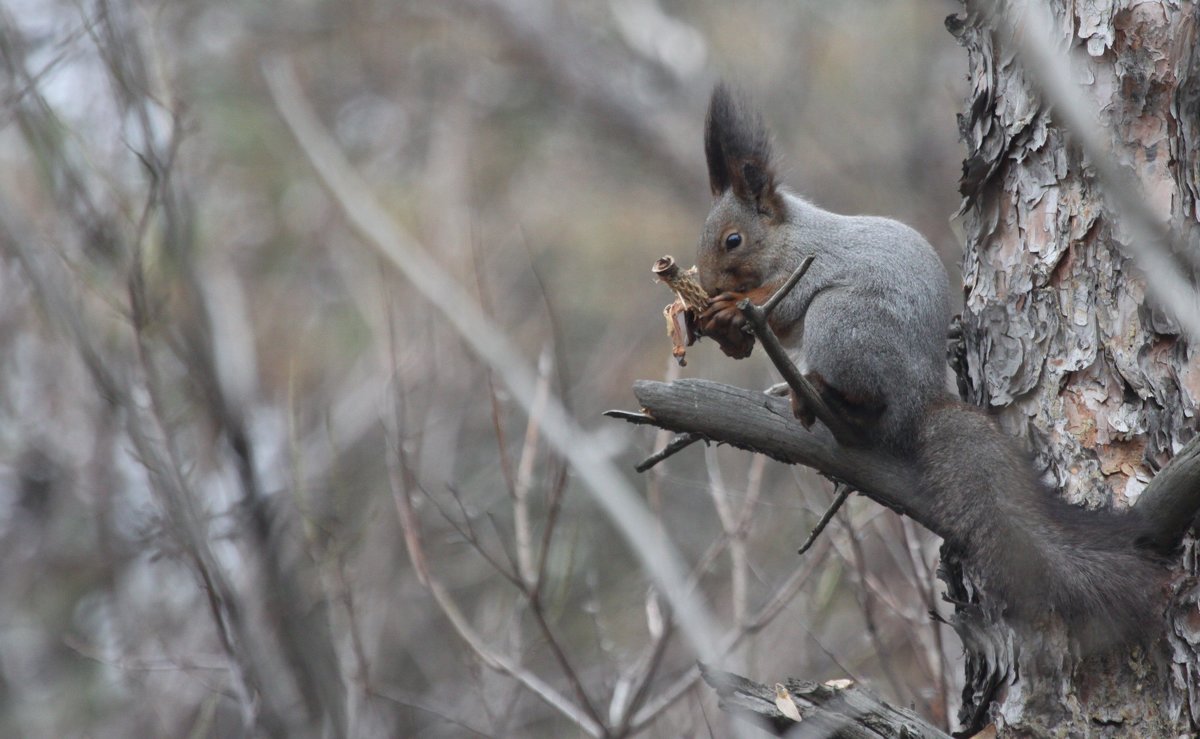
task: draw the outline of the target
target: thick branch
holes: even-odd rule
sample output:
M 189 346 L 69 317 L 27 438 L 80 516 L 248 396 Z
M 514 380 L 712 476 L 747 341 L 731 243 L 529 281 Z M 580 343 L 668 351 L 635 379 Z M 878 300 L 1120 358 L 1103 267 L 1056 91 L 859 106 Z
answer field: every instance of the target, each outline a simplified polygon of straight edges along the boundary
M 917 471 L 912 464 L 878 452 L 844 447 L 838 444 L 825 427 L 815 426 L 809 430 L 793 417 L 787 400 L 744 389 L 704 380 L 689 379 L 668 383 L 640 380 L 634 384 L 635 395 L 655 426 L 678 432 L 695 432 L 710 440 L 765 454 L 783 463 L 807 465 L 832 478 L 843 481 L 879 503 L 911 517 L 936 533 L 929 511 L 929 501 L 922 499 Z
M 817 425 L 807 430 L 793 417 L 786 399 L 705 380 L 689 379 L 666 383 L 638 380 L 633 390 L 645 413 L 636 415 L 636 421 L 684 434 L 696 434 L 705 439 L 760 453 L 785 463 L 806 465 L 829 477 L 846 482 L 871 499 L 908 516 L 940 536 L 944 535 L 928 515 L 929 501 L 923 498 L 917 471 L 912 464 L 882 453 L 840 446 L 826 429 Z M 1162 469 L 1142 494 L 1137 507 L 1156 535 L 1151 545 L 1164 550 L 1174 547 L 1200 510 L 1200 436 L 1196 436 Z

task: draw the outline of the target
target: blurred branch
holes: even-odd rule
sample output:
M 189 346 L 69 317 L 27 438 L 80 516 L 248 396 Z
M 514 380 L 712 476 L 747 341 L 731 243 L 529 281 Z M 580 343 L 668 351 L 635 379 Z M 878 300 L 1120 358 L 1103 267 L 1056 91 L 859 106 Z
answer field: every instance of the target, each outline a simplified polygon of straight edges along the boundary
M 249 540 L 261 564 L 269 601 L 280 615 L 270 620 L 271 629 L 303 700 L 309 722 L 321 723 L 334 736 L 346 735 L 345 694 L 323 603 L 307 603 L 294 570 L 283 563 L 278 538 L 272 530 L 272 515 L 256 469 L 254 442 L 246 422 L 256 370 L 253 341 L 244 336 L 251 319 L 240 309 L 244 304 L 235 281 L 210 271 L 202 276 L 195 263 L 192 215 L 186 195 L 175 186 L 172 168 L 182 133 L 179 113 L 173 110 L 172 125 L 165 147 L 149 106 L 166 96 L 151 94 L 151 77 L 142 43 L 128 9 L 103 1 L 97 44 L 121 95 L 122 108 L 138 122 L 141 138 L 138 155 L 152 173 L 152 202 L 162 219 L 164 245 L 174 255 L 189 311 L 179 327 L 185 348 L 183 359 L 205 402 L 201 405 L 222 433 L 232 454 L 248 522 Z M 154 358 L 144 341 L 143 328 L 149 318 L 140 242 L 132 244 L 130 294 L 141 362 L 152 379 Z
M 189 208 L 174 183 L 173 171 L 183 135 L 179 110 L 168 107 L 154 91 L 145 60 L 146 50 L 125 6 L 101 2 L 96 24 L 85 27 L 102 59 L 121 115 L 127 118 L 133 140 L 125 142 L 145 168 L 149 180 L 132 235 L 126 235 L 119 220 L 97 207 L 88 187 L 90 175 L 68 157 L 58 142 L 58 119 L 25 71 L 19 42 L 6 33 L 0 35 L 0 49 L 12 76 L 27 81 L 27 91 L 14 112 L 30 147 L 40 159 L 61 209 L 72 216 L 86 244 L 101 239 L 104 255 L 126 265 L 125 289 L 137 371 L 130 374 L 150 402 L 147 410 L 112 373 L 113 360 L 102 356 L 82 318 L 81 309 L 60 293 L 64 290 L 38 274 L 40 268 L 21 237 L 10 239 L 53 320 L 65 323 L 102 395 L 126 411 L 126 429 L 171 525 L 199 575 L 222 644 L 238 668 L 240 700 L 249 725 L 272 736 L 287 732 L 283 718 L 275 714 L 277 684 L 260 674 L 250 645 L 255 643 L 241 598 L 210 549 L 206 522 L 196 503 L 164 397 L 174 389 L 158 367 L 158 347 L 169 346 L 171 337 L 160 335 L 159 303 L 149 294 L 141 249 L 152 224 L 162 227 L 162 242 L 177 259 L 178 275 L 182 277 L 186 319 L 178 327 L 186 346 L 177 356 L 189 375 L 206 393 L 204 409 L 214 413 L 233 450 L 246 499 L 255 505 L 253 534 L 275 604 L 284 614 L 274 631 L 313 721 L 324 713 L 335 736 L 345 734 L 339 711 L 341 692 L 333 657 L 317 670 L 316 655 L 332 656 L 332 646 L 322 651 L 306 617 L 293 610 L 301 604 L 296 589 L 278 561 L 255 472 L 251 442 L 241 417 L 233 418 L 224 377 L 220 377 L 214 355 L 220 351 L 224 334 L 207 321 L 211 316 L 198 275 L 189 258 L 192 245 Z M 167 123 L 151 109 L 152 105 L 169 112 Z
M 599 737 L 605 734 L 603 725 L 596 717 L 595 709 L 589 704 L 582 708 L 565 697 L 535 674 L 492 650 L 474 629 L 457 604 L 435 576 L 428 570 L 417 519 L 403 512 L 412 505 L 397 506 L 400 516 L 400 523 L 414 566 L 421 566 L 422 583 L 432 595 L 437 606 L 450 622 L 457 634 L 482 663 L 513 678 L 548 705 L 557 710 L 590 736 Z M 402 471 L 392 476 L 394 500 L 408 500 L 411 494 L 406 482 L 413 479 L 410 467 L 407 472 Z M 400 459 L 398 438 L 393 446 L 397 466 L 402 470 L 407 467 Z M 520 587 L 521 581 L 514 577 L 511 581 Z
M 431 714 L 443 720 L 480 737 L 491 737 L 496 736 L 485 727 L 478 727 L 466 722 L 450 707 L 439 706 L 420 696 L 393 688 L 384 688 L 374 687 L 369 690 L 369 695 L 395 704 L 407 708 L 411 708 Z
M 818 571 L 824 561 L 824 556 L 815 556 L 806 559 L 802 564 L 796 567 L 784 582 L 777 586 L 764 604 L 748 616 L 744 625 L 726 634 L 720 642 L 720 654 L 725 654 L 736 648 L 744 639 L 768 626 L 792 600 L 814 572 Z M 663 712 L 694 688 L 701 677 L 701 668 L 697 665 L 684 672 L 669 685 L 647 700 L 644 706 L 630 721 L 630 733 L 635 734 L 643 730 Z
M 709 479 L 709 491 L 719 523 L 724 533 L 730 557 L 730 601 L 734 624 L 740 627 L 744 621 L 746 614 L 746 552 L 744 542 L 737 532 L 738 525 L 732 508 L 728 491 L 715 457 L 715 450 L 710 448 L 705 450 L 705 465 Z
M 480 359 L 504 381 L 528 415 L 533 409 L 537 395 L 534 373 L 502 329 L 484 316 L 465 289 L 425 253 L 383 208 L 369 188 L 362 182 L 317 120 L 286 63 L 280 58 L 264 61 L 264 73 L 276 105 L 303 151 L 357 233 L 391 262 L 430 303 L 438 309 Z M 714 627 L 704 605 L 684 588 L 685 578 L 678 554 L 656 532 L 656 526 L 635 492 L 594 441 L 569 417 L 557 399 L 548 397 L 541 419 L 543 437 L 573 466 L 593 498 L 612 519 L 644 567 L 669 600 L 694 651 L 700 655 L 712 655 Z
M 614 705 L 615 724 L 614 736 L 624 736 L 630 733 L 630 723 L 650 695 L 651 685 L 661 666 L 673 633 L 673 621 L 669 618 L 661 618 L 661 614 L 657 614 L 661 621 L 658 634 L 654 634 L 654 628 L 649 629 L 654 638 L 651 648 L 628 671 L 629 680 L 632 690 L 628 701 L 623 705 Z M 657 594 L 651 592 L 648 597 L 648 609 L 656 602 Z M 614 704 L 619 692 L 614 690 Z
M 894 653 L 888 641 L 883 638 L 877 622 L 873 600 L 873 589 L 868 585 L 867 564 L 860 537 L 844 508 L 839 514 L 851 545 L 852 561 L 852 568 L 858 584 L 857 592 L 864 623 L 874 651 L 880 657 L 879 662 L 886 678 L 896 696 L 904 695 L 904 683 L 900 680 L 893 667 Z
M 935 574 L 921 551 L 920 532 L 916 531 L 912 522 L 904 517 L 896 517 L 895 521 L 901 532 L 901 540 L 911 562 L 914 587 L 920 594 L 928 614 L 928 631 L 930 644 L 926 655 L 929 671 L 933 674 L 937 699 L 941 702 L 944 719 L 943 728 L 948 728 L 949 717 L 954 713 L 950 710 L 951 696 L 946 648 L 942 633 L 942 623 L 937 611 L 939 590 L 936 584 Z
M 529 499 L 539 436 L 538 423 L 549 393 L 551 369 L 551 355 L 548 348 L 544 348 L 538 360 L 538 375 L 533 404 L 529 414 L 524 441 L 516 472 L 516 479 L 513 488 L 514 534 L 518 574 L 529 588 L 535 580 L 535 567 L 529 506 Z
M 216 656 L 201 658 L 194 657 L 162 656 L 153 658 L 124 656 L 112 657 L 68 634 L 61 642 L 70 650 L 92 661 L 124 671 L 137 672 L 173 672 L 197 670 L 206 671 L 228 672 L 230 668 L 227 660 L 218 661 Z
M 232 665 L 239 701 L 246 724 L 274 737 L 284 734 L 282 721 L 263 698 L 264 682 L 252 657 L 244 648 L 251 638 L 235 592 L 209 547 L 204 527 L 178 460 L 174 456 L 166 429 L 156 425 L 157 412 L 146 413 L 131 395 L 131 377 L 116 369 L 118 365 L 104 356 L 92 337 L 105 335 L 87 324 L 82 309 L 69 298 L 65 278 L 50 273 L 44 261 L 33 250 L 34 237 L 18 228 L 16 216 L 0 201 L 0 243 L 19 261 L 50 321 L 66 331 L 103 399 L 125 410 L 126 430 L 159 498 L 171 527 L 201 580 L 219 640 Z M 25 71 L 22 43 L 9 32 L 14 26 L 9 18 L 0 17 L 0 52 L 11 78 L 25 80 L 28 86 L 23 100 L 13 110 L 28 145 L 39 156 L 53 183 L 66 183 L 53 189 L 65 212 L 73 215 L 85 235 L 103 231 L 110 240 L 116 237 L 116 227 L 99 213 L 83 184 L 83 176 L 46 134 L 58 128 L 55 115 Z M 153 380 L 148 375 L 146 385 L 154 402 Z
M 50 276 L 31 250 L 31 236 L 14 233 L 15 216 L 0 202 L 0 245 L 19 261 L 50 321 L 65 330 L 73 342 L 93 382 L 104 399 L 123 409 L 126 415 L 126 431 L 152 482 L 152 488 L 166 512 L 168 522 L 201 581 L 219 641 L 232 665 L 238 696 L 246 722 L 271 736 L 283 736 L 282 722 L 261 698 L 262 680 L 257 666 L 243 646 L 250 638 L 235 590 L 226 578 L 209 547 L 198 512 L 194 510 L 192 496 L 178 463 L 165 440 L 165 430 L 158 426 L 153 436 L 143 424 L 155 421 L 154 413 L 148 418 L 132 397 L 129 379 L 114 372 L 114 367 L 92 341 L 92 337 L 104 334 L 86 324 L 81 310 L 72 304 L 61 287 L 61 278 Z
M 515 475 L 509 458 L 505 434 L 503 428 L 500 405 L 491 373 L 486 378 L 491 409 L 491 417 L 493 425 L 493 431 L 497 444 L 501 471 L 510 495 L 515 498 L 516 484 Z M 389 322 L 393 321 L 392 317 L 393 311 L 388 310 Z M 395 343 L 394 336 L 391 343 Z
M 548 493 L 548 508 L 543 526 L 543 532 L 538 555 L 537 574 L 533 591 L 534 595 L 539 595 L 546 578 L 546 570 L 549 560 L 550 548 L 562 508 L 562 503 L 567 481 L 567 466 L 559 465 L 555 480 Z
M 639 103 L 639 96 L 630 94 L 630 80 L 635 78 L 627 55 L 599 54 L 591 40 L 567 24 L 556 22 L 556 9 L 540 1 L 519 6 L 500 0 L 454 0 L 451 4 L 476 12 L 514 48 L 519 50 L 553 86 L 559 97 L 576 100 L 586 112 L 586 120 L 604 122 L 601 130 L 660 164 L 667 179 L 683 202 L 695 202 L 698 193 L 708 192 L 700 159 L 691 157 L 693 146 L 681 147 L 678 138 L 667 137 L 657 118 L 664 111 L 651 109 Z M 671 108 L 685 108 L 688 101 L 672 100 Z M 701 101 L 696 100 L 694 108 L 700 110 Z M 694 140 L 701 140 L 698 129 Z

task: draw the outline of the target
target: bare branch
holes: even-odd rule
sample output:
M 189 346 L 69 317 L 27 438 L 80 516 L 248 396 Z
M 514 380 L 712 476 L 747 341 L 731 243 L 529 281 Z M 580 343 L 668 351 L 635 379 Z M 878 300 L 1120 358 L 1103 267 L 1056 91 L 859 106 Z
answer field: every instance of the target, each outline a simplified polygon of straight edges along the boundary
M 905 683 L 901 681 L 892 665 L 893 661 L 893 652 L 888 641 L 883 639 L 878 626 L 872 601 L 873 590 L 868 584 L 866 559 L 859 534 L 843 511 L 842 514 L 844 526 L 851 546 L 852 560 L 852 569 L 858 584 L 857 593 L 860 597 L 860 608 L 868 635 L 875 652 L 879 657 L 879 664 L 895 695 L 903 695 Z
M 629 732 L 631 721 L 650 694 L 650 687 L 663 661 L 674 630 L 673 621 L 666 617 L 662 631 L 658 634 L 649 650 L 639 664 L 632 669 L 635 674 L 639 673 L 629 701 L 621 710 L 613 732 L 613 736 L 622 736 Z
M 705 186 L 699 160 L 692 158 L 692 150 L 681 147 L 679 141 L 665 135 L 662 127 L 653 124 L 654 116 L 648 113 L 618 80 L 623 78 L 612 65 L 619 65 L 623 72 L 627 56 L 597 54 L 588 38 L 578 35 L 570 28 L 554 22 L 555 10 L 551 4 L 539 3 L 539 12 L 528 12 L 498 0 L 457 0 L 452 4 L 482 12 L 499 34 L 534 60 L 538 68 L 565 99 L 577 100 L 588 113 L 588 120 L 604 121 L 603 131 L 618 131 L 622 143 L 636 147 L 670 174 L 666 179 L 686 203 Z M 606 74 L 596 74 L 595 69 L 606 69 Z
M 852 488 L 840 482 L 836 487 L 835 498 L 798 550 L 798 555 L 803 555 L 809 550 L 850 495 L 854 492 Z
M 652 468 L 660 462 L 670 457 L 688 447 L 695 442 L 703 439 L 701 435 L 693 433 L 676 433 L 663 448 L 647 457 L 634 468 L 637 472 L 642 473 Z M 604 414 L 610 417 L 618 418 L 619 411 L 609 411 Z
M 495 735 L 485 727 L 478 727 L 464 721 L 457 711 L 451 707 L 439 706 L 425 698 L 411 693 L 393 688 L 373 687 L 368 691 L 368 695 L 403 707 L 419 710 L 430 714 L 480 737 L 491 737 Z
M 726 635 L 720 645 L 720 653 L 725 653 L 734 649 L 747 637 L 762 630 L 778 616 L 813 574 L 820 569 L 830 548 L 826 544 L 824 550 L 818 550 L 814 557 L 809 557 L 791 573 L 787 579 L 776 588 L 774 594 L 748 618 L 743 626 Z M 660 714 L 685 695 L 694 687 L 701 676 L 699 665 L 686 671 L 667 687 L 651 699 L 632 721 L 630 732 L 637 733 L 651 723 Z M 829 654 L 831 661 L 838 665 L 836 656 Z M 853 674 L 848 670 L 842 669 L 848 674 Z
M 551 367 L 551 354 L 548 347 L 543 349 L 538 361 L 538 377 L 533 406 L 530 411 L 521 456 L 518 464 L 513 492 L 514 532 L 516 551 L 517 571 L 528 587 L 534 582 L 536 569 L 533 550 L 533 535 L 530 521 L 529 498 L 539 437 L 538 423 L 549 395 Z
M 939 533 L 929 514 L 929 501 L 922 498 L 916 469 L 912 464 L 893 457 L 839 445 L 825 427 L 805 428 L 792 414 L 786 400 L 767 396 L 761 393 L 703 380 L 681 380 L 668 384 L 640 380 L 634 384 L 635 397 L 649 413 L 635 416 L 637 420 L 678 432 L 696 432 L 710 440 L 765 454 L 781 462 L 809 466 L 836 480 L 841 480 L 879 503 L 911 517 L 934 532 Z
M 477 356 L 503 380 L 527 413 L 532 413 L 537 395 L 535 374 L 503 330 L 481 312 L 469 293 L 410 238 L 353 170 L 318 121 L 286 63 L 277 58 L 264 62 L 264 73 L 277 108 L 310 161 L 358 234 L 410 279 L 411 285 L 439 310 Z M 697 597 L 687 592 L 680 556 L 657 532 L 657 527 L 638 496 L 616 467 L 568 414 L 556 398 L 549 397 L 541 421 L 544 438 L 572 465 L 597 503 L 610 516 L 645 569 L 667 597 L 694 652 L 711 656 L 715 631 L 710 614 Z
M 540 598 L 531 598 L 529 602 L 531 611 L 537 624 L 569 684 L 579 704 L 586 713 L 596 725 L 603 726 L 604 722 L 589 696 L 578 673 L 575 669 L 560 642 L 555 635 L 546 618 L 544 607 Z
M 709 490 L 719 522 L 727 540 L 730 559 L 730 598 L 734 624 L 740 627 L 744 623 L 746 616 L 747 584 L 747 554 L 744 540 L 738 535 L 741 517 L 734 514 L 729 494 L 715 457 L 715 450 L 708 449 L 704 459 L 709 478 Z
M 546 514 L 538 558 L 537 573 L 531 595 L 539 596 L 546 578 L 546 569 L 549 559 L 550 547 L 562 507 L 563 496 L 567 482 L 567 467 L 560 464 L 556 480 L 549 492 L 548 510 Z
M 423 584 L 433 597 L 435 602 L 463 641 L 482 663 L 513 678 L 524 687 L 577 725 L 582 730 L 591 736 L 603 736 L 603 725 L 593 718 L 595 711 L 581 709 L 532 672 L 526 670 L 511 660 L 491 650 L 470 624 L 455 601 L 426 566 Z M 412 543 L 409 553 L 414 563 L 426 561 L 420 537 L 416 530 L 418 524 L 416 519 L 401 515 L 400 522 L 407 543 Z M 514 578 L 513 582 L 520 587 L 520 581 Z

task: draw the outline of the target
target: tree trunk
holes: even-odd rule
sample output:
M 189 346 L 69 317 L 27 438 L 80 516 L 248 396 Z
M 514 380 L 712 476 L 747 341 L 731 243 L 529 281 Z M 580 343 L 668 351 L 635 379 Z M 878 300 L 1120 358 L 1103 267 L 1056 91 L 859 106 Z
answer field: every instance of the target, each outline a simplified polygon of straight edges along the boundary
M 971 94 L 959 125 L 968 150 L 961 187 L 965 248 L 960 385 L 969 401 L 993 408 L 1007 432 L 1026 439 L 1040 466 L 1069 501 L 1092 506 L 1132 505 L 1155 474 L 1195 433 L 1195 412 L 1200 399 L 1200 360 L 1169 315 L 1147 299 L 1147 280 L 1128 258 L 1132 237 L 1124 215 L 1107 206 L 1094 164 L 1082 153 L 1053 107 L 1037 93 L 1038 72 L 1000 21 L 968 1 L 966 13 L 946 22 L 969 54 Z M 962 719 L 966 727 L 995 722 L 1000 735 L 1176 736 L 1193 734 L 1200 718 L 1200 673 L 1195 544 L 1189 536 L 1172 580 L 1171 606 L 1163 624 L 1146 625 L 1167 630 L 1168 645 L 1131 658 L 1072 661 L 1059 631 L 1048 630 L 1040 644 L 1014 644 L 982 614 L 961 614 L 969 671 Z M 1115 163 L 1130 173 L 1155 216 L 1175 229 L 1176 242 L 1189 244 L 1194 266 L 1200 228 L 1200 58 L 1197 5 L 1189 2 L 1112 0 L 1103 2 L 1051 2 L 1055 37 L 1075 54 L 1072 75 L 1101 117 L 1098 122 Z

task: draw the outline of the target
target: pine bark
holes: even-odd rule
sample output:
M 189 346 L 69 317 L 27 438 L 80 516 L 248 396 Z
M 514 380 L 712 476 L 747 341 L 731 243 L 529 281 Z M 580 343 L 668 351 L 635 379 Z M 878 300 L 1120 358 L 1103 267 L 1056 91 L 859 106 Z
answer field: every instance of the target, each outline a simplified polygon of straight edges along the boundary
M 1044 99 L 1016 41 L 973 1 L 946 23 L 968 52 L 970 92 L 959 127 L 966 146 L 960 218 L 965 240 L 960 386 L 968 401 L 991 407 L 1008 433 L 1025 439 L 1048 478 L 1072 503 L 1121 507 L 1134 504 L 1147 484 L 1196 432 L 1196 410 L 1200 402 L 1200 356 L 1168 314 L 1147 298 L 1147 281 L 1128 256 L 1131 233 L 1121 214 L 1108 208 L 1094 168 Z M 999 736 L 1192 736 L 1200 722 L 1200 641 L 1195 542 L 1189 537 L 1173 574 L 1163 623 L 1146 625 L 1167 634 L 1148 651 L 1086 659 L 1073 658 L 1063 634 L 1050 626 L 1036 643 L 1016 643 L 985 614 L 959 613 L 968 654 L 968 680 L 962 719 L 968 727 L 995 722 Z M 1069 2 L 1050 2 L 1061 49 L 1073 53 L 1072 74 L 1097 109 L 1115 161 L 1131 173 L 1148 205 L 1188 248 L 1193 266 L 1200 251 L 1200 15 L 1196 3 L 1165 0 Z M 959 578 L 957 595 L 969 600 L 970 591 Z

